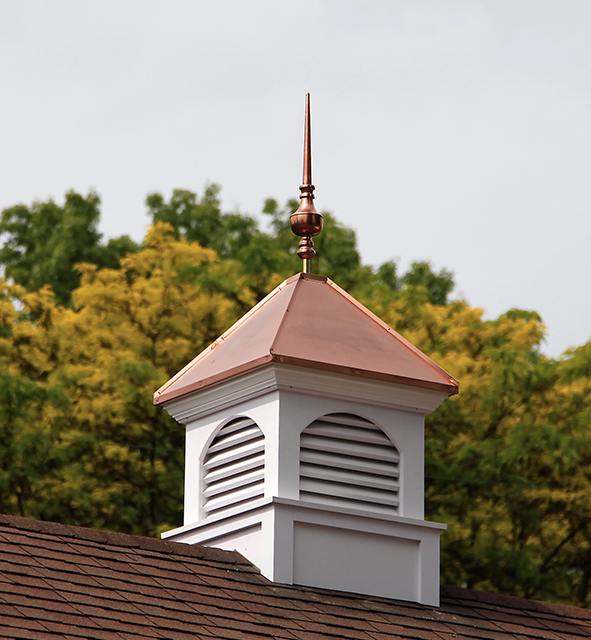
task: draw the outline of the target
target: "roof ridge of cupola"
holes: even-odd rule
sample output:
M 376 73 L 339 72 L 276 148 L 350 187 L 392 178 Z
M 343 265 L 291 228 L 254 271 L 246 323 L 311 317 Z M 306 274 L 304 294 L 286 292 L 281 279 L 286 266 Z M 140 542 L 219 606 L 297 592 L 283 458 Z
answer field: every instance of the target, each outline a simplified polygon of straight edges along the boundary
M 324 283 L 330 280 L 326 277 L 313 274 L 303 271 L 303 272 L 290 277 L 283 282 L 287 285 L 294 282 L 296 286 L 293 287 L 293 291 L 287 304 L 283 317 L 280 321 L 273 341 L 269 349 L 269 352 L 272 357 L 275 355 L 276 346 L 278 342 L 281 333 L 287 323 L 288 314 L 293 304 L 298 289 L 297 284 L 302 279 Z

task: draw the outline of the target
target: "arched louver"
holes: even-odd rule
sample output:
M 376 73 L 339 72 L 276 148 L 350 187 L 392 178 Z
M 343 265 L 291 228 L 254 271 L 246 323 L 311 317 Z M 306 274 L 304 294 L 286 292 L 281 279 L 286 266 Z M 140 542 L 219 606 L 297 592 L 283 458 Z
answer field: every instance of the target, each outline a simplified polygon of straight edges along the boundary
M 365 419 L 347 414 L 331 414 L 316 420 L 302 432 L 300 443 L 300 499 L 312 502 L 365 510 L 394 515 L 399 513 L 399 452 L 383 431 Z
M 227 510 L 237 505 L 243 505 L 264 495 L 264 435 L 255 422 L 248 418 L 238 418 L 225 425 L 213 440 L 204 460 L 204 499 L 203 508 L 206 515 Z

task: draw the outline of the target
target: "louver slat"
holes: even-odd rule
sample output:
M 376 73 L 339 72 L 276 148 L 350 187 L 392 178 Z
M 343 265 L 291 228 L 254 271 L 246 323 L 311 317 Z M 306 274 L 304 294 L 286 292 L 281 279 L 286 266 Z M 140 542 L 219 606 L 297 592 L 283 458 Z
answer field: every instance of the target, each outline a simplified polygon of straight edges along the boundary
M 391 444 L 389 440 L 385 434 L 378 430 L 361 429 L 345 425 L 338 425 L 332 424 L 322 421 L 317 421 L 307 429 L 307 434 L 341 439 L 350 441 L 363 442 L 370 444 L 376 444 L 380 446 L 387 446 Z
M 233 421 L 223 427 L 212 442 L 204 461 L 203 492 L 204 501 L 203 508 L 204 512 L 209 515 L 264 496 L 264 468 L 265 464 L 264 447 L 264 437 L 259 427 L 250 419 L 241 418 Z
M 371 510 L 381 513 L 397 514 L 399 509 L 399 453 L 387 436 L 379 428 L 359 417 L 345 414 L 333 414 L 323 417 L 311 424 L 303 431 L 300 441 L 300 500 L 358 509 Z
M 363 487 L 337 483 L 333 483 L 330 495 L 340 498 L 347 498 L 356 501 L 367 502 L 394 506 L 398 506 L 398 499 L 396 493 L 389 491 L 374 490 Z M 300 490 L 309 493 L 313 493 L 325 495 L 327 487 L 325 482 L 302 478 L 300 484 Z
M 381 429 L 372 423 L 358 416 L 354 416 L 349 414 L 336 413 L 321 417 L 321 422 L 329 422 L 344 425 L 356 426 L 378 431 L 382 434 Z
M 396 450 L 393 446 L 391 448 L 358 442 L 353 442 L 320 436 L 308 435 L 303 432 L 301 439 L 301 448 L 326 451 L 348 456 L 359 457 L 389 461 L 395 463 L 399 463 L 399 456 Z
M 214 453 L 223 450 L 235 447 L 237 445 L 257 437 L 261 436 L 260 429 L 255 425 L 248 427 L 244 427 L 240 430 L 230 434 L 218 435 L 209 450 L 209 453 Z
M 376 513 L 387 515 L 397 515 L 398 509 L 392 506 L 373 503 L 365 503 L 361 501 L 353 501 L 349 499 L 311 493 L 300 492 L 300 500 L 308 502 L 345 508 L 370 511 Z
M 208 455 L 204 463 L 205 469 L 210 469 L 224 465 L 226 465 L 235 460 L 242 459 L 250 455 L 264 451 L 264 442 L 261 434 L 259 438 L 251 440 L 250 442 L 234 448 Z
M 264 465 L 264 453 L 243 459 L 240 459 L 236 462 L 217 467 L 206 473 L 205 478 L 206 484 L 212 483 L 228 477 L 244 473 L 256 468 L 263 467 Z
M 302 463 L 300 466 L 300 476 L 303 478 L 314 478 L 334 482 L 349 484 L 355 486 L 362 486 L 391 491 L 393 487 L 397 487 L 398 483 L 393 481 L 391 477 L 382 477 L 373 473 L 359 473 L 348 469 L 346 470 L 323 466 Z
M 349 457 L 345 457 L 338 455 L 329 455 L 325 452 L 302 449 L 300 453 L 300 461 L 306 463 L 325 466 L 341 468 L 345 466 L 350 470 L 368 473 L 374 473 L 399 478 L 399 471 L 397 465 L 385 462 L 380 462 L 376 460 Z
M 204 495 L 208 498 L 237 489 L 256 482 L 262 481 L 264 477 L 264 471 L 262 468 L 233 477 L 226 480 L 210 484 L 204 491 Z
M 207 513 L 218 512 L 222 509 L 228 509 L 240 503 L 244 503 L 248 500 L 253 500 L 263 495 L 261 489 L 256 485 L 253 486 L 234 491 L 227 495 L 224 495 L 208 500 L 204 508 Z

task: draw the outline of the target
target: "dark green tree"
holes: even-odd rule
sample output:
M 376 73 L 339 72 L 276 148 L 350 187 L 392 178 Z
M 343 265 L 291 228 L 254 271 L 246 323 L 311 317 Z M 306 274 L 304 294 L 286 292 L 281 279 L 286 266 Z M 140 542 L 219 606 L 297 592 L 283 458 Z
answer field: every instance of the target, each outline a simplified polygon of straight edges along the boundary
M 218 185 L 207 184 L 201 198 L 190 190 L 174 190 L 168 203 L 160 193 L 149 194 L 146 203 L 152 223 L 165 222 L 172 226 L 176 236 L 215 250 L 219 257 L 233 261 L 237 273 L 248 277 L 250 285 L 260 301 L 277 283 L 301 270 L 301 262 L 296 254 L 298 240 L 291 231 L 289 217 L 298 207 L 298 201 L 290 198 L 282 208 L 276 199 L 270 198 L 265 201 L 262 212 L 267 221 L 263 229 L 256 218 L 243 214 L 222 212 Z M 398 275 L 396 261 L 389 261 L 376 268 L 362 264 L 355 231 L 339 222 L 332 213 L 324 211 L 324 231 L 314 239 L 317 255 L 312 264 L 313 272 L 329 277 L 378 312 L 386 306 L 403 287 L 422 288 L 427 292 L 427 300 L 434 304 L 446 304 L 455 285 L 452 274 L 444 268 L 436 274 L 428 262 L 414 262 L 406 274 Z
M 101 235 L 98 230 L 100 215 L 100 197 L 92 191 L 85 197 L 71 190 L 66 194 L 64 206 L 60 206 L 51 200 L 44 202 L 35 202 L 32 206 L 18 205 L 3 210 L 0 219 L 0 237 L 4 239 L 0 252 L 0 263 L 3 267 L 5 276 L 24 286 L 29 291 L 36 291 L 48 283 L 52 288 L 59 304 L 70 305 L 71 293 L 79 284 L 80 278 L 74 266 L 80 263 L 91 263 L 100 266 L 117 266 L 120 258 L 130 251 L 135 251 L 139 248 L 127 235 L 111 241 L 106 245 L 101 244 Z
M 430 263 L 423 261 L 418 261 L 412 263 L 409 269 L 401 278 L 401 283 L 407 286 L 421 286 L 426 288 L 429 294 L 429 302 L 438 305 L 446 305 L 449 301 L 449 295 L 455 286 L 453 274 L 445 268 L 436 273 L 434 272 Z
M 177 238 L 183 238 L 189 242 L 197 242 L 201 247 L 214 249 L 221 258 L 234 257 L 245 245 L 253 242 L 259 232 L 256 220 L 249 216 L 236 213 L 222 213 L 219 197 L 220 187 L 215 184 L 207 184 L 204 190 L 203 196 L 199 199 L 197 194 L 187 190 L 175 189 L 168 204 L 160 193 L 153 193 L 147 196 L 146 204 L 152 223 L 164 222 L 171 225 Z

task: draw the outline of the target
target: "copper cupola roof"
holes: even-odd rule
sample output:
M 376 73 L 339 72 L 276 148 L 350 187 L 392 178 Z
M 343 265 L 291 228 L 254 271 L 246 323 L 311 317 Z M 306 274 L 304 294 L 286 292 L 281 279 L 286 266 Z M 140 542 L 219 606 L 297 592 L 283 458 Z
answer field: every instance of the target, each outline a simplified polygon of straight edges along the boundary
M 440 367 L 328 278 L 309 274 L 300 273 L 286 280 L 280 285 L 154 394 L 154 404 L 159 405 L 243 373 L 274 363 L 396 383 L 454 394 L 458 392 L 458 382 Z

